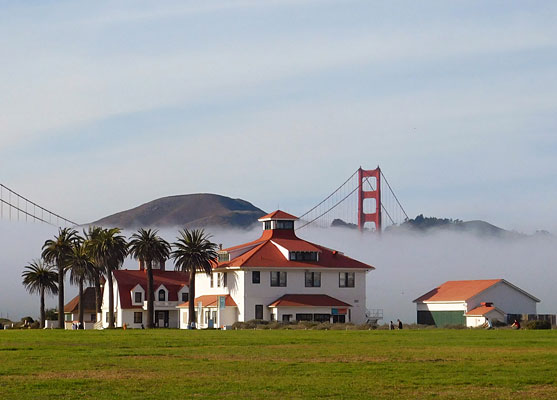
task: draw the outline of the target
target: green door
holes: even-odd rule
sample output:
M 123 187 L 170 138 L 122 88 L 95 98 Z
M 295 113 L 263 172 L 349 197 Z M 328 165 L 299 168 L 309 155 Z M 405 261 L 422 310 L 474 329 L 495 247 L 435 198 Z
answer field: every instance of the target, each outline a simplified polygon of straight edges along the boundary
M 465 320 L 464 311 L 417 311 L 417 320 L 418 324 L 435 325 L 438 327 L 442 327 L 448 325 L 465 325 Z

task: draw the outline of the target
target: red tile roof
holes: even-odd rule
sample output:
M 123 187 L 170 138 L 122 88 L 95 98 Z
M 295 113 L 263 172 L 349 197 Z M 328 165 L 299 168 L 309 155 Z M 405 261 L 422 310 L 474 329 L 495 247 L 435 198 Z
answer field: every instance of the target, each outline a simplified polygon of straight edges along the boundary
M 83 296 L 84 312 L 96 312 L 95 287 L 88 287 L 84 289 Z M 65 313 L 71 313 L 78 312 L 79 302 L 79 295 L 78 295 L 65 305 L 64 310 Z
M 452 301 L 465 301 L 489 288 L 497 283 L 502 281 L 502 279 L 493 279 L 491 280 L 474 280 L 452 281 L 448 281 L 436 288 L 414 300 L 414 302 Z
M 300 307 L 304 306 L 317 307 L 352 307 L 351 305 L 324 294 L 286 294 L 281 297 L 269 305 L 269 307 Z
M 272 219 L 285 220 L 298 220 L 298 218 L 297 217 L 280 210 L 276 210 L 278 211 L 273 212 L 262 217 L 257 220 L 261 222 L 263 221 Z
M 254 241 L 223 250 L 231 252 L 248 246 L 249 250 L 237 256 L 229 261 L 220 262 L 214 267 L 218 269 L 233 267 L 282 268 L 340 268 L 370 270 L 376 269 L 372 266 L 358 261 L 346 256 L 340 252 L 306 241 L 297 237 L 294 230 L 287 230 L 280 229 L 276 230 L 264 230 L 261 237 Z M 272 242 L 273 241 L 291 251 L 319 251 L 319 261 L 290 261 L 285 256 Z
M 464 315 L 469 316 L 484 316 L 486 315 L 490 312 L 495 310 L 500 312 L 500 313 L 504 314 L 503 312 L 495 307 L 491 306 L 479 306 L 469 311 Z
M 194 302 L 196 307 L 199 302 L 201 302 L 203 307 L 218 307 L 218 296 L 225 296 L 225 306 L 229 307 L 232 306 L 237 307 L 237 305 L 231 296 L 222 294 L 223 295 L 207 295 L 201 296 L 196 298 Z M 189 307 L 189 301 L 179 305 L 178 307 Z
M 142 305 L 132 305 L 131 291 L 136 285 L 140 285 L 147 292 L 147 275 L 145 270 L 117 270 L 113 272 L 114 278 L 118 284 L 121 308 L 125 309 L 132 308 L 142 308 Z M 175 271 L 169 271 L 153 270 L 154 290 L 157 290 L 160 285 L 164 285 L 169 292 L 168 301 L 178 301 L 178 293 L 183 287 L 188 285 L 189 278 L 186 273 Z

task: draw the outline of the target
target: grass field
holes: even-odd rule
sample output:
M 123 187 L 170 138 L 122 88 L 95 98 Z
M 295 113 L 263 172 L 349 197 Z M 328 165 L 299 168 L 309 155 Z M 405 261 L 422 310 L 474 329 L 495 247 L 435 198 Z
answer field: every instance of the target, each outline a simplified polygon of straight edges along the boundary
M 373 331 L 253 330 L 235 331 L 187 331 L 171 330 L 135 331 L 52 331 L 24 330 L 0 331 L 0 399 L 84 398 L 88 399 L 139 398 L 317 398 L 456 398 L 469 399 L 492 398 L 525 398 L 540 399 L 557 398 L 557 331 L 463 330 L 429 330 Z

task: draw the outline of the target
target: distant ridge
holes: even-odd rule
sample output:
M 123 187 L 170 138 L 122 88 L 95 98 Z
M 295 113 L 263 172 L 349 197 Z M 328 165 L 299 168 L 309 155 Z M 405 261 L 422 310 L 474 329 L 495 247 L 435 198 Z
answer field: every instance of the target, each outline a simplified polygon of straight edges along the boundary
M 247 229 L 258 221 L 256 220 L 267 213 L 244 200 L 231 198 L 215 194 L 200 193 L 194 194 L 179 195 L 160 198 L 131 209 L 108 216 L 91 223 L 90 225 L 97 225 L 105 227 L 117 227 L 127 229 L 143 227 L 168 227 L 172 226 L 189 227 L 208 227 L 215 226 L 227 228 L 240 228 Z

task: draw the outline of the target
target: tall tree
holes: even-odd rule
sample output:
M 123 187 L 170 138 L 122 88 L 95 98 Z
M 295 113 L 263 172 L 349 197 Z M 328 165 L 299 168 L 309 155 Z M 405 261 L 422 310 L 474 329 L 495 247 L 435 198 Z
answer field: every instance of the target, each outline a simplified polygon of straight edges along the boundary
M 45 323 L 45 294 L 57 294 L 58 290 L 56 283 L 58 280 L 58 275 L 55 269 L 52 265 L 45 264 L 40 260 L 34 260 L 24 267 L 24 271 L 22 274 L 23 284 L 29 293 L 38 293 L 40 296 L 40 327 L 44 329 Z
M 154 328 L 153 320 L 154 306 L 154 287 L 152 266 L 153 260 L 162 263 L 168 259 L 170 254 L 171 249 L 170 244 L 159 236 L 157 230 L 145 229 L 141 228 L 131 236 L 130 245 L 130 255 L 144 264 L 147 272 L 147 328 Z
M 121 234 L 120 228 L 112 228 L 110 229 L 102 229 L 99 234 L 92 238 L 89 245 L 90 253 L 98 262 L 105 274 L 107 279 L 108 293 L 109 328 L 115 328 L 114 313 L 114 299 L 113 276 L 113 271 L 118 270 L 122 265 L 128 253 L 128 244 L 125 237 Z
M 97 226 L 89 227 L 86 233 L 84 229 L 85 242 L 85 246 L 88 252 L 91 257 L 94 264 L 94 268 L 90 271 L 90 275 L 89 279 L 90 283 L 94 285 L 95 289 L 95 306 L 96 314 L 101 315 L 102 297 L 101 282 L 104 271 L 102 265 L 102 260 L 98 260 L 95 256 L 93 242 L 94 244 L 96 238 L 98 238 L 101 233 L 103 229 Z
M 68 263 L 67 268 L 70 272 L 70 282 L 73 284 L 77 284 L 79 289 L 79 305 L 78 307 L 79 321 L 83 326 L 84 320 L 84 305 L 83 300 L 84 282 L 89 281 L 95 269 L 92 257 L 86 248 L 83 238 L 75 243 L 68 257 Z
M 216 264 L 218 255 L 217 251 L 218 245 L 210 241 L 211 235 L 206 234 L 203 229 L 196 229 L 192 230 L 184 229 L 178 235 L 177 242 L 173 243 L 174 250 L 171 257 L 174 258 L 175 269 L 189 273 L 189 320 L 190 326 L 195 320 L 194 316 L 195 314 L 194 304 L 195 298 L 195 280 L 196 272 L 203 272 L 208 275 L 211 274 L 213 266 Z
M 74 243 L 78 240 L 76 230 L 69 228 L 60 228 L 58 235 L 53 240 L 51 239 L 47 240 L 42 247 L 42 257 L 46 263 L 55 264 L 58 272 L 58 329 L 64 329 L 64 276 L 68 257 L 72 250 Z

